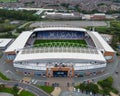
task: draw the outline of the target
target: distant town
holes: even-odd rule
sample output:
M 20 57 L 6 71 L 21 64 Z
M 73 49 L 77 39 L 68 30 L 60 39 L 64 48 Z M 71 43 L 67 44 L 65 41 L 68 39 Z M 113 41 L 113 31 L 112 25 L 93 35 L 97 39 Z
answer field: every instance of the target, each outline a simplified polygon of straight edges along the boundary
M 59 10 L 57 9 L 65 11 L 66 10 L 72 10 L 82 12 L 80 11 L 87 12 L 108 12 L 108 13 L 112 11 L 119 11 L 120 9 L 120 1 L 118 0 L 0 0 L 0 5 L 1 7 L 12 8 L 16 8 L 14 7 L 18 8 L 23 7 L 21 8 L 25 7 L 36 8 L 54 9 Z
M 5 0 L 0 0 L 0 7 L 1 9 L 18 10 L 33 10 L 37 12 L 34 14 L 41 16 L 42 19 L 64 19 L 69 19 L 73 20 L 77 19 L 86 20 L 109 20 L 113 19 L 120 18 L 120 1 L 114 0 L 81 0 L 51 0 L 35 0 L 37 1 L 31 0 L 9 0 L 3 1 Z

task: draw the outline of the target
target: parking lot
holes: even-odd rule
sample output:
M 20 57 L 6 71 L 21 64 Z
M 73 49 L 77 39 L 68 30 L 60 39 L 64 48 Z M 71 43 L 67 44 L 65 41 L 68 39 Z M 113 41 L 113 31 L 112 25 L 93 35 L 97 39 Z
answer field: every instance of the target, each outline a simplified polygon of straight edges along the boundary
M 104 21 L 44 21 L 40 22 L 35 22 L 30 25 L 30 28 L 43 27 L 54 27 L 52 26 L 59 27 L 66 27 L 64 26 L 73 27 L 81 27 L 94 26 L 107 26 L 107 23 Z

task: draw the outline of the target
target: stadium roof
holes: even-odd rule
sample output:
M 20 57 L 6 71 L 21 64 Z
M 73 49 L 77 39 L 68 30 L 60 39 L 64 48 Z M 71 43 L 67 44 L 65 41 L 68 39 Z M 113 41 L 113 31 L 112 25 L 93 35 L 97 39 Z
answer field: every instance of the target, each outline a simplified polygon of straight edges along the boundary
M 101 16 L 105 16 L 105 13 L 96 13 L 93 15 Z
M 46 27 L 48 28 L 44 27 L 46 28 L 37 28 L 31 31 L 25 31 L 20 34 L 17 38 L 5 51 L 6 52 L 17 51 L 15 50 L 23 49 L 28 39 L 32 33 L 36 31 L 40 31 L 53 30 L 68 30 L 81 31 L 87 31 L 85 29 L 81 28 L 75 28 L 61 27 Z
M 81 53 L 94 54 L 98 54 L 98 50 L 95 48 L 90 48 L 76 47 L 41 47 L 43 48 L 39 47 L 40 48 L 36 47 L 27 47 L 29 48 L 25 48 L 22 50 L 22 54 L 29 54 L 42 53 L 47 53 L 51 52 L 51 53 L 55 52 L 68 53 L 66 52 L 75 53 Z
M 0 48 L 5 47 L 12 39 L 1 38 L 0 41 Z
M 63 27 L 46 27 L 48 28 L 44 27 L 46 28 L 37 28 L 31 31 L 25 31 L 21 33 L 18 37 L 7 49 L 6 51 L 5 49 L 5 52 L 9 52 L 14 51 L 21 49 L 23 49 L 28 39 L 31 35 L 33 32 L 38 31 L 54 30 L 68 30 L 79 31 L 83 31 L 88 33 L 91 37 L 93 40 L 95 44 L 98 49 L 104 49 L 106 51 L 114 52 L 114 51 L 108 44 L 101 36 L 98 32 L 88 32 L 90 31 L 87 32 L 87 30 L 82 28 L 77 28 Z
M 92 38 L 95 44 L 98 49 L 104 49 L 106 51 L 111 52 L 115 52 L 111 47 L 102 37 L 98 32 L 88 32 L 88 33 Z
M 41 31 L 54 30 L 66 30 L 71 31 L 69 30 L 73 31 L 71 30 L 76 31 L 88 31 L 86 29 L 80 28 L 76 28 L 64 27 L 46 27 L 44 28 L 37 28 L 33 30 L 36 31 Z
M 24 48 L 25 45 L 28 39 L 33 32 L 31 31 L 24 31 L 26 32 L 22 32 L 14 42 L 5 50 L 5 52 L 9 52 L 17 50 Z
M 66 52 L 65 53 L 63 52 L 64 53 L 58 52 L 54 52 L 50 53 L 52 52 L 40 53 L 36 53 L 32 54 L 34 53 L 26 54 L 22 54 L 22 51 L 19 52 L 14 61 L 14 62 L 19 61 L 24 61 L 28 60 L 26 61 L 31 60 L 39 60 L 54 59 L 69 59 L 67 60 L 71 59 L 75 59 L 76 61 L 76 59 L 81 60 L 93 60 L 106 62 L 106 61 L 101 52 L 98 50 L 98 54 L 88 53 L 80 53 Z

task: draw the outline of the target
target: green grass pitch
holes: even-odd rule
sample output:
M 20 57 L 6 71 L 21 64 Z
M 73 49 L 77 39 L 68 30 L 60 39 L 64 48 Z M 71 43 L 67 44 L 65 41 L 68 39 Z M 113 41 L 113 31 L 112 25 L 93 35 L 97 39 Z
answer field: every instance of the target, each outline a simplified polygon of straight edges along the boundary
M 34 42 L 34 46 L 37 47 L 86 47 L 87 45 L 86 41 L 84 40 L 37 40 Z

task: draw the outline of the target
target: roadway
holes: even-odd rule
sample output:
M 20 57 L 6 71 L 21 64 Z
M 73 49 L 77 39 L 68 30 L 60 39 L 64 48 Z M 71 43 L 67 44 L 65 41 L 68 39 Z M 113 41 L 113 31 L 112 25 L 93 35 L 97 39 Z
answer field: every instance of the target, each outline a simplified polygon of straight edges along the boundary
M 18 86 L 19 87 L 24 88 L 22 89 L 27 90 L 32 93 L 36 95 L 37 96 L 50 96 L 50 95 L 44 92 L 44 91 L 33 85 L 22 83 L 21 83 L 17 81 L 9 81 L 1 80 L 0 78 L 0 83 L 3 84 L 13 86 L 17 84 Z
M 27 25 L 32 23 L 32 21 L 28 21 L 30 22 L 27 22 L 23 24 L 16 28 L 20 29 L 26 26 L 27 26 Z M 18 36 L 20 34 L 15 32 L 18 30 L 15 29 L 11 31 L 12 34 Z
M 93 26 L 97 27 L 98 26 L 108 26 L 108 24 L 104 21 L 51 21 L 53 22 L 47 21 L 43 21 L 39 22 L 35 22 L 31 23 L 29 27 L 31 28 L 36 27 L 47 27 L 52 26 L 50 27 L 55 26 L 53 27 L 58 26 L 60 26 L 63 27 L 61 26 L 65 27 L 63 26 L 74 27 L 82 27 Z
M 119 91 L 119 96 L 120 96 L 120 61 L 115 71 L 112 76 L 114 80 L 113 86 Z
M 14 80 L 17 80 L 15 81 L 9 81 L 1 80 L 0 78 L 0 83 L 2 83 L 8 85 L 15 86 L 13 85 L 18 84 L 18 86 L 22 88 L 31 92 L 37 96 L 48 96 L 50 95 L 46 93 L 42 90 L 35 86 L 31 84 L 20 83 L 20 82 L 18 81 L 23 80 L 21 79 L 25 77 L 20 75 L 18 77 L 18 75 L 13 67 L 13 65 L 9 63 L 10 64 L 5 63 L 5 55 L 3 55 L 3 56 L 0 60 L 0 72 L 1 72 L 8 77 Z

